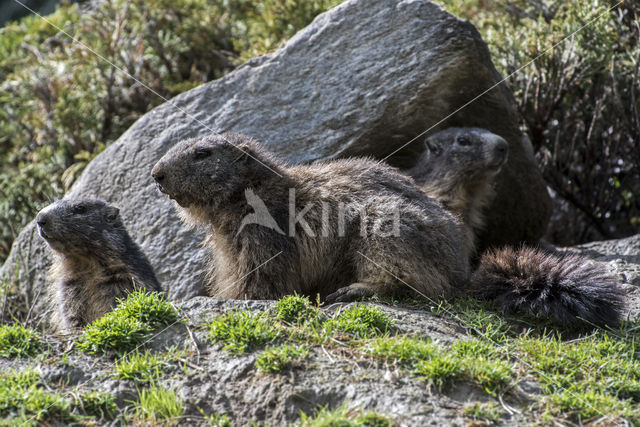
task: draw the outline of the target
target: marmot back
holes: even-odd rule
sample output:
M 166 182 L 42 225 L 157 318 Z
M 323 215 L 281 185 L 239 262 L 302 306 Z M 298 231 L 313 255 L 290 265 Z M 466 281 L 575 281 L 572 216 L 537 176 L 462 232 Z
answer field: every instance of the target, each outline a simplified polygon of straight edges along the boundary
M 507 247 L 498 250 L 492 249 L 483 253 L 466 291 L 469 295 L 496 301 L 505 312 L 520 312 L 552 319 L 565 326 L 615 326 L 619 324 L 625 304 L 625 292 L 601 264 L 580 256 L 548 252 L 529 247 L 514 248 Z M 474 253 L 474 236 L 485 226 L 483 209 L 493 198 L 494 180 L 506 160 L 508 145 L 502 138 L 484 129 L 470 128 L 450 128 L 426 139 L 424 153 L 415 167 L 407 172 L 420 184 L 424 191 L 461 219 L 466 226 L 467 242 L 469 255 Z
M 182 216 L 188 223 L 205 230 L 211 257 L 209 294 L 216 297 L 262 299 L 274 299 L 296 292 L 314 297 L 318 294 L 330 301 L 344 301 L 374 294 L 418 293 L 429 298 L 450 296 L 469 279 L 469 269 L 463 243 L 462 229 L 454 217 L 421 191 L 412 180 L 386 165 L 367 159 L 348 159 L 288 167 L 250 139 L 238 134 L 224 134 L 186 140 L 175 145 L 154 166 L 152 174 L 161 191 L 177 202 Z
M 54 307 L 52 325 L 62 330 L 81 327 L 102 316 L 116 305 L 116 298 L 124 298 L 135 289 L 145 289 L 151 291 L 162 291 L 149 262 L 138 246 L 130 237 L 120 218 L 118 209 L 99 199 L 74 199 L 58 201 L 41 210 L 36 219 L 40 234 L 54 252 L 55 258 L 50 274 L 51 285 L 50 290 Z

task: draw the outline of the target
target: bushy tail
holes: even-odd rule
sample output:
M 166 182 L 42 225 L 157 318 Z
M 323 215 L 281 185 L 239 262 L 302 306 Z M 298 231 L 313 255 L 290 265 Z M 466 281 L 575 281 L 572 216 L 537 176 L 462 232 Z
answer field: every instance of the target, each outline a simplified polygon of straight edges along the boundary
M 504 312 L 521 312 L 554 320 L 563 326 L 584 327 L 585 323 L 600 326 L 616 326 L 620 324 L 625 304 L 626 293 L 612 276 L 599 264 L 580 256 L 567 254 L 545 253 L 536 249 L 525 247 L 518 249 L 508 247 L 503 249 L 484 253 L 471 281 L 471 292 L 474 296 L 495 301 L 499 304 Z

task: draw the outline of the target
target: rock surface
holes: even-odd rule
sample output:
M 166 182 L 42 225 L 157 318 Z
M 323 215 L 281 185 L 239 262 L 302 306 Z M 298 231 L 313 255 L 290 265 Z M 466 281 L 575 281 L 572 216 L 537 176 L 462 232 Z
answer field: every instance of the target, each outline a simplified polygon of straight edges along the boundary
M 121 208 L 123 219 L 133 238 L 139 242 L 157 271 L 157 276 L 173 299 L 183 299 L 202 293 L 203 250 L 198 246 L 203 234 L 182 226 L 170 201 L 156 190 L 149 171 L 166 150 L 181 139 L 229 130 L 245 133 L 265 143 L 273 151 L 293 163 L 355 155 L 369 155 L 384 159 L 427 129 L 438 130 L 447 126 L 481 126 L 508 139 L 511 157 L 498 182 L 498 197 L 489 209 L 487 233 L 481 240 L 498 244 L 536 239 L 542 235 L 550 212 L 548 196 L 526 141 L 519 136 L 517 116 L 509 89 L 501 83 L 485 44 L 472 24 L 451 16 L 434 3 L 422 0 L 351 0 L 322 15 L 274 53 L 250 61 L 227 76 L 180 95 L 146 114 L 88 166 L 66 197 L 101 197 Z M 28 307 L 36 300 L 33 317 L 45 312 L 42 290 L 50 258 L 32 223 L 19 235 L 0 275 L 17 276 L 22 304 Z M 422 145 L 419 140 L 390 157 L 390 164 L 409 167 Z M 492 88 L 484 95 L 459 111 L 466 103 Z
M 232 356 L 206 339 L 206 331 L 201 328 L 204 322 L 227 311 L 239 309 L 256 313 L 268 310 L 275 303 L 270 301 L 228 301 L 206 297 L 197 297 L 181 304 L 181 317 L 186 323 L 172 326 L 158 334 L 145 347 L 157 351 L 165 351 L 171 347 L 186 350 L 182 367 L 167 368 L 159 383 L 161 387 L 174 390 L 183 401 L 185 413 L 179 424 L 207 425 L 200 412 L 226 414 L 232 419 L 234 425 L 248 425 L 253 421 L 267 425 L 283 425 L 297 421 L 301 410 L 310 415 L 319 405 L 335 409 L 344 403 L 347 407 L 375 411 L 402 426 L 435 425 L 469 425 L 470 418 L 464 414 L 463 407 L 474 402 L 492 402 L 501 412 L 499 425 L 537 425 L 540 419 L 533 419 L 529 405 L 542 399 L 540 385 L 528 380 L 521 380 L 498 398 L 469 383 L 461 382 L 441 390 L 428 387 L 426 382 L 395 365 L 378 361 L 344 345 L 313 346 L 307 360 L 275 374 L 260 373 L 254 363 L 261 349 L 241 356 Z M 35 364 L 48 388 L 69 397 L 95 390 L 113 395 L 119 407 L 124 408 L 137 398 L 136 385 L 133 381 L 115 379 L 112 359 L 87 355 L 73 349 L 70 343 L 75 336 L 48 336 L 49 357 L 30 360 L 9 360 L 0 358 L 0 370 L 21 369 Z M 459 319 L 446 314 L 436 315 L 425 302 L 424 306 L 406 308 L 374 304 L 393 318 L 393 332 L 431 338 L 440 345 L 447 346 L 468 336 L 469 327 Z M 629 315 L 635 319 L 640 312 L 639 288 L 640 284 L 640 234 L 627 239 L 592 243 L 569 249 L 605 263 L 621 278 L 630 295 Z M 344 305 L 334 305 L 323 310 L 329 316 Z

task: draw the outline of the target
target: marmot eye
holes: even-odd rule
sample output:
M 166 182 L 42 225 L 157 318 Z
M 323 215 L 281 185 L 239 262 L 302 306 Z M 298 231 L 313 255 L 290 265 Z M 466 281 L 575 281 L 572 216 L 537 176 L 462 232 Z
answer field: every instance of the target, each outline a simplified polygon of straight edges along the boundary
M 82 205 L 75 205 L 73 208 L 73 213 L 76 214 L 83 214 L 87 211 L 86 206 Z
M 471 140 L 466 137 L 462 136 L 459 136 L 457 139 L 457 143 L 462 146 L 467 146 L 471 145 Z
M 196 160 L 203 159 L 211 155 L 212 154 L 210 150 L 206 149 L 197 149 L 194 154 L 194 157 Z

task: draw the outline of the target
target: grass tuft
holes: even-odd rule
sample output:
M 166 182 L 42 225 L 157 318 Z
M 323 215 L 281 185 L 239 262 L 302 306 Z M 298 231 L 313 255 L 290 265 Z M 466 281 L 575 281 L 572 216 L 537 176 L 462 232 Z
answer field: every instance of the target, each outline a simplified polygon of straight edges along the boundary
M 472 419 L 476 421 L 482 421 L 486 423 L 493 424 L 497 423 L 500 419 L 501 414 L 499 410 L 493 402 L 489 402 L 483 403 L 479 402 L 475 402 L 472 404 L 468 405 L 463 408 L 463 412 Z
M 378 308 L 367 305 L 358 304 L 347 308 L 325 324 L 325 329 L 329 331 L 338 330 L 359 339 L 371 338 L 387 334 L 393 322 L 389 316 Z
M 95 354 L 103 354 L 111 352 L 118 354 L 125 353 L 132 350 L 144 341 L 153 328 L 146 324 L 138 320 L 126 317 L 120 317 L 114 312 L 110 312 L 86 326 L 85 331 L 77 343 L 79 349 L 85 352 Z
M 26 370 L 19 373 L 13 372 L 0 376 L 0 416 L 9 424 L 17 425 L 28 424 L 34 424 L 34 421 L 43 424 L 62 424 L 74 421 L 77 417 L 71 413 L 72 408 L 68 400 L 58 393 L 49 393 L 42 388 L 40 374 L 32 370 Z
M 372 355 L 399 362 L 399 363 L 413 367 L 420 361 L 428 360 L 439 352 L 438 346 L 429 340 L 418 339 L 409 337 L 400 336 L 398 337 L 383 337 L 377 338 L 369 344 L 368 352 Z
M 183 415 L 183 401 L 176 395 L 175 391 L 161 388 L 154 385 L 149 388 L 145 388 L 139 391 L 139 399 L 135 406 L 136 419 L 142 421 L 148 422 L 167 421 L 175 421 Z
M 209 339 L 213 342 L 221 342 L 225 350 L 233 354 L 244 354 L 268 343 L 272 342 L 280 336 L 280 330 L 275 326 L 273 321 L 263 314 L 253 314 L 242 311 L 233 311 L 222 315 L 215 318 L 206 324 Z
M 116 373 L 119 378 L 131 380 L 140 383 L 150 383 L 162 375 L 162 367 L 167 365 L 165 357 L 157 354 L 153 354 L 148 352 L 142 353 L 137 352 L 129 354 L 122 359 L 116 362 L 115 367 Z
M 94 391 L 81 395 L 76 405 L 82 413 L 103 420 L 113 420 L 117 414 L 117 408 L 114 396 L 110 394 Z
M 317 318 L 318 310 L 312 306 L 310 301 L 307 296 L 292 295 L 290 296 L 285 296 L 277 302 L 274 309 L 276 314 L 276 318 L 292 324 L 298 324 L 303 323 L 311 319 Z
M 178 313 L 171 303 L 160 293 L 149 293 L 142 291 L 136 291 L 131 294 L 114 309 L 85 327 L 84 333 L 77 342 L 79 349 L 86 352 L 96 354 L 106 354 L 110 353 L 121 354 L 131 351 L 140 345 L 151 336 L 152 332 L 160 326 L 169 325 L 178 321 Z
M 296 425 L 302 427 L 341 427 L 360 426 L 383 427 L 390 427 L 394 424 L 387 418 L 374 412 L 365 412 L 360 409 L 349 409 L 346 403 L 334 409 L 329 409 L 325 407 L 321 407 L 315 410 L 311 417 L 300 410 L 300 419 Z
M 464 368 L 459 358 L 449 355 L 438 355 L 427 360 L 422 361 L 417 364 L 414 372 L 421 378 L 434 385 L 438 388 L 442 388 L 444 385 L 462 377 L 464 372 Z
M 42 344 L 40 337 L 36 332 L 19 324 L 12 325 L 0 325 L 0 356 L 5 358 L 24 357 L 33 357 L 41 350 Z
M 294 360 L 303 360 L 308 354 L 309 350 L 307 346 L 283 345 L 281 346 L 269 348 L 259 355 L 255 363 L 259 371 L 271 373 L 277 372 L 287 367 L 289 367 Z
M 178 321 L 178 314 L 176 309 L 166 298 L 164 294 L 153 292 L 147 292 L 143 290 L 136 290 L 128 295 L 125 300 L 118 300 L 119 304 L 114 311 L 120 316 L 136 319 L 153 327 L 164 326 L 172 324 Z

